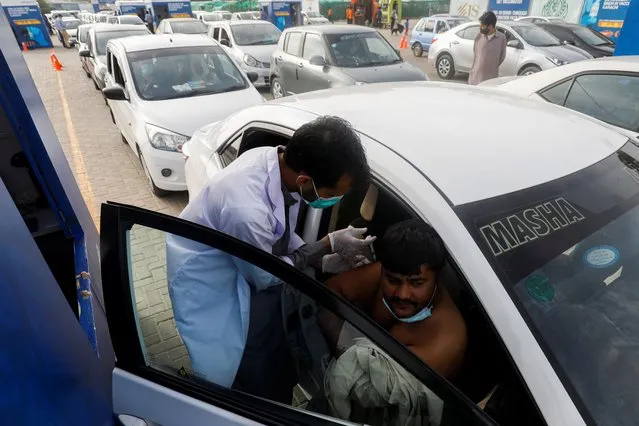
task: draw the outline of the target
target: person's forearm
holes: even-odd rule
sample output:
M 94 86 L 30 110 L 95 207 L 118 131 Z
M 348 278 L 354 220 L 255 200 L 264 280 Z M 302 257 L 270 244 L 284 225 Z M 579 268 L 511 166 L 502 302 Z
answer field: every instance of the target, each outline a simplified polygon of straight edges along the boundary
M 330 254 L 331 251 L 329 237 L 324 237 L 323 239 L 312 243 L 303 245 L 288 256 L 291 260 L 296 269 L 301 269 L 318 264 L 324 255 Z

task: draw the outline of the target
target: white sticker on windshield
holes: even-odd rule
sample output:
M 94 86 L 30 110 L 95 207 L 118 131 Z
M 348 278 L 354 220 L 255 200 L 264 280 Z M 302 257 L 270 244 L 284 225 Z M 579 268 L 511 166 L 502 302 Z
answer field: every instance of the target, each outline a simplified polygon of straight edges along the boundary
M 614 247 L 606 245 L 601 246 L 596 246 L 589 249 L 583 254 L 583 259 L 586 265 L 595 268 L 607 268 L 617 263 L 619 256 L 619 251 Z

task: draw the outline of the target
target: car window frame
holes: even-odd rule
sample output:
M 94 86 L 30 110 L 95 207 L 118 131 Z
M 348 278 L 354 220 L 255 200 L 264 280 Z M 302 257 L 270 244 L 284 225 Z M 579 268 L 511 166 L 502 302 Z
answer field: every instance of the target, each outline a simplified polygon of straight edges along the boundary
M 286 419 L 296 418 L 287 424 L 320 424 L 318 415 L 246 394 L 208 382 L 199 384 L 199 380 L 187 380 L 169 372 L 148 366 L 140 340 L 136 318 L 137 313 L 132 298 L 133 286 L 130 280 L 127 231 L 138 225 L 173 234 L 215 248 L 245 261 L 279 278 L 361 331 L 369 339 L 441 399 L 448 408 L 462 410 L 474 423 L 495 426 L 494 421 L 452 384 L 436 373 L 405 346 L 400 343 L 379 325 L 353 305 L 317 281 L 272 254 L 213 229 L 179 218 L 123 204 L 110 202 L 102 205 L 100 243 L 103 282 L 107 283 L 104 294 L 106 312 L 118 313 L 106 316 L 116 358 L 116 367 L 200 400 L 251 418 L 267 416 L 276 411 Z M 332 424 L 339 424 L 339 419 L 330 418 Z M 323 421 L 328 421 L 324 415 L 320 415 Z
M 309 36 L 313 37 L 317 37 L 319 39 L 324 51 L 323 55 L 322 56 L 326 62 L 327 60 L 327 52 L 326 41 L 322 35 L 315 33 L 309 32 L 305 32 L 304 35 L 303 40 L 301 46 L 301 54 L 300 58 L 304 60 L 309 61 L 311 57 L 307 58 L 304 57 L 305 53 L 306 41 Z
M 470 38 L 466 38 L 465 35 L 466 31 L 467 31 L 472 28 L 477 28 L 478 30 L 478 35 L 479 33 L 479 24 L 472 24 L 470 25 L 469 25 L 464 28 L 460 29 L 454 33 L 455 35 L 463 40 L 474 41 L 476 37 L 471 39 Z
M 284 49 L 283 49 L 285 54 L 293 56 L 297 58 L 301 58 L 300 54 L 303 47 L 304 38 L 305 36 L 305 32 L 303 31 L 289 31 L 286 35 L 286 39 L 284 45 Z M 288 47 L 290 40 L 292 34 L 299 34 L 300 38 L 300 41 L 296 53 L 292 53 L 288 51 Z

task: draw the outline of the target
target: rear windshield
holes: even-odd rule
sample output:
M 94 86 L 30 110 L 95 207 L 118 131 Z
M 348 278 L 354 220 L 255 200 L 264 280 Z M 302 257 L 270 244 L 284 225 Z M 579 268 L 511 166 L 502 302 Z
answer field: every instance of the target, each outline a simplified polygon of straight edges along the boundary
M 191 21 L 175 21 L 171 22 L 171 28 L 174 33 L 189 34 L 206 34 L 208 30 L 208 26 L 201 21 L 197 20 L 193 20 Z
M 456 207 L 456 211 L 492 266 L 583 414 L 599 425 L 635 424 L 639 416 L 639 249 L 639 148 L 629 142 L 621 150 L 596 164 L 566 177 L 529 189 Z
M 121 16 L 119 19 L 121 24 L 143 24 L 143 21 L 137 16 Z

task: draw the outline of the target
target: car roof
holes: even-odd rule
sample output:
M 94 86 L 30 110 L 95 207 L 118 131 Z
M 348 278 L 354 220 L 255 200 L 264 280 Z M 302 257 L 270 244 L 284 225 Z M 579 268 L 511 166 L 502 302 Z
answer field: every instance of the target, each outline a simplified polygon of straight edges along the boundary
M 377 32 L 377 29 L 356 25 L 335 24 L 331 25 L 311 25 L 299 27 L 293 27 L 285 29 L 284 33 L 294 31 L 313 32 L 327 34 L 349 34 L 358 33 Z
M 92 25 L 92 29 L 97 33 L 106 32 L 110 32 L 127 31 L 134 30 L 143 32 L 147 29 L 141 25 L 127 24 L 120 24 L 116 25 L 104 23 L 98 23 Z
M 109 43 L 112 43 L 127 52 L 132 52 L 170 48 L 205 46 L 219 46 L 212 38 L 202 34 L 157 34 L 159 35 L 147 34 L 149 35 L 134 36 L 110 40 Z
M 280 99 L 257 108 L 267 108 L 269 104 L 285 106 L 319 115 L 335 115 L 347 120 L 361 133 L 380 142 L 401 156 L 428 177 L 454 206 L 489 198 L 535 186 L 570 174 L 593 164 L 610 155 L 627 142 L 628 138 L 596 121 L 569 110 L 548 103 L 531 100 L 489 88 L 469 87 L 448 83 L 420 82 L 393 82 L 350 87 L 326 92 L 320 91 Z M 396 107 L 408 103 L 412 104 L 410 109 Z M 401 176 L 402 170 L 395 170 L 396 174 Z
M 526 95 L 531 94 L 552 84 L 574 75 L 589 72 L 610 72 L 614 71 L 639 73 L 639 56 L 613 56 L 574 62 L 560 67 L 552 68 L 532 75 L 515 79 L 498 86 L 499 90 L 505 90 L 522 95 Z
M 199 21 L 198 19 L 194 18 L 166 18 L 161 21 L 173 22 L 180 21 Z
M 243 25 L 274 25 L 270 22 L 261 20 L 233 20 L 231 21 L 216 21 L 216 23 L 226 23 L 232 26 Z M 244 13 L 246 12 L 242 12 L 240 13 Z

